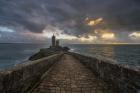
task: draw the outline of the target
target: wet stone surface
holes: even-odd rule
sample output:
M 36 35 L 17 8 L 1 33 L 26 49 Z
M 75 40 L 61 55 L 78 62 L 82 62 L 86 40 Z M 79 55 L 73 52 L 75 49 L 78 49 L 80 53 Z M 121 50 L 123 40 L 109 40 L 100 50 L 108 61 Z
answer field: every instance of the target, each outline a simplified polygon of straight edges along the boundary
M 73 57 L 69 55 L 65 54 L 59 62 L 55 64 L 53 68 L 51 70 L 47 75 L 33 91 L 32 93 L 116 93 L 111 89 L 111 85 L 107 85 L 106 83 L 99 79 L 88 69 L 76 59 Z

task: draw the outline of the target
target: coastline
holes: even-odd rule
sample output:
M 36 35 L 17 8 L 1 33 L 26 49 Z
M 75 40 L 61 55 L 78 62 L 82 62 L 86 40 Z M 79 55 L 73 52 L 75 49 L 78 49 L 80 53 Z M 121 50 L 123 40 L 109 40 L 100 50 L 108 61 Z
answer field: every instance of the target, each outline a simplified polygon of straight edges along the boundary
M 114 88 L 124 92 L 119 92 L 122 93 L 133 93 L 132 91 L 137 91 L 137 87 L 138 89 L 140 86 L 139 77 L 140 79 L 140 70 L 138 70 L 123 66 L 111 61 L 111 60 L 100 59 L 93 57 L 86 56 L 79 54 L 62 50 L 56 53 L 56 52 L 46 57 L 44 57 L 44 56 L 36 60 L 28 61 L 24 63 L 18 65 L 12 68 L 6 70 L 0 71 L 0 78 L 2 81 L 2 82 L 0 81 L 0 85 L 3 86 L 2 83 L 6 78 L 11 82 L 13 82 L 12 84 L 15 82 L 17 83 L 14 85 L 13 85 L 15 89 L 18 86 L 19 86 L 23 87 L 21 79 L 27 76 L 28 76 L 28 78 L 23 80 L 26 80 L 22 82 L 28 81 L 29 83 L 27 83 L 32 85 L 27 85 L 28 86 L 33 86 L 33 84 L 37 82 L 41 79 L 38 79 L 43 75 L 44 71 L 45 71 L 51 67 L 48 63 L 49 61 L 51 64 L 55 63 L 55 61 L 59 60 L 63 54 L 66 54 L 71 55 L 77 59 L 81 61 L 81 63 L 93 71 L 99 77 L 109 83 L 112 83 Z M 15 92 L 15 91 L 12 87 L 8 86 L 11 84 L 4 86 L 4 91 L 9 87 L 11 91 L 14 91 L 10 93 L 19 93 L 20 90 L 17 91 L 19 92 Z M 32 78 L 34 81 L 34 75 L 37 77 L 34 83 L 33 83 Z M 131 86 L 130 90 L 129 88 L 125 87 L 127 85 L 131 85 Z M 13 78 L 19 78 L 15 81 L 13 79 Z M 29 76 L 31 79 L 29 82 L 28 80 Z M 129 80 L 130 84 L 126 81 L 127 80 Z M 124 91 L 124 88 L 126 88 L 127 91 Z M 22 85 L 16 85 L 19 84 L 20 82 L 21 84 Z M 3 91 L 3 89 L 0 88 L 1 91 Z M 120 84 L 123 82 L 125 84 Z M 30 88 L 28 87 L 27 89 L 29 90 Z M 25 87 L 24 89 L 26 91 L 27 91 Z M 46 63 L 45 60 L 48 60 Z M 6 82 L 8 83 L 6 79 Z M 136 89 L 134 88 L 135 86 L 136 88 Z M 38 52 L 41 53 L 43 52 Z M 25 75 L 23 74 L 26 73 Z M 39 72 L 41 71 L 41 73 Z M 20 78 L 19 76 L 20 74 Z M 138 92 L 134 92 L 136 93 Z M 36 69 L 37 68 L 39 69 Z M 40 76 L 39 74 L 40 73 Z

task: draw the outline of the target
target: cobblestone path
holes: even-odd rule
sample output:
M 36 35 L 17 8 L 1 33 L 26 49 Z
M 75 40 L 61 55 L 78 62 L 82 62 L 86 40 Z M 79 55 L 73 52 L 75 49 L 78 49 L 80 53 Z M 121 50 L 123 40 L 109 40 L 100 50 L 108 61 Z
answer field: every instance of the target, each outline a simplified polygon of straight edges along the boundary
M 111 87 L 110 86 L 105 84 L 102 80 L 96 78 L 96 76 L 88 69 L 83 65 L 76 59 L 73 57 L 69 55 L 65 54 L 62 58 L 62 60 L 55 64 L 53 68 L 49 71 L 47 75 L 33 91 L 33 93 L 116 93 L 111 91 L 113 90 L 109 88 Z

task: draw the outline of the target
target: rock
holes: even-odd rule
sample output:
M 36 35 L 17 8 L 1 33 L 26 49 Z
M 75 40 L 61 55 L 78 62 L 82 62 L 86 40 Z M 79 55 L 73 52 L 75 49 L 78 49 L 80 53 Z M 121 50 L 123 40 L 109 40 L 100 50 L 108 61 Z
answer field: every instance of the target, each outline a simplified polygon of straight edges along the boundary
M 57 54 L 61 52 L 66 52 L 70 50 L 70 48 L 66 47 L 56 46 L 58 47 L 53 47 L 41 49 L 40 50 L 39 52 L 31 56 L 31 57 L 28 59 L 32 61 L 35 60 L 45 57 L 55 54 Z

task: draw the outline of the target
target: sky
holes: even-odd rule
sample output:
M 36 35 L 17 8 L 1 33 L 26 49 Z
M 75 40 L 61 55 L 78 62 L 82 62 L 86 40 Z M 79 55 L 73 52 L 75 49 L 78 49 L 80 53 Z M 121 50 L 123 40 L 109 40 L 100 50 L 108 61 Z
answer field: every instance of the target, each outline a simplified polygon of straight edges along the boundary
M 95 44 L 115 44 L 136 43 L 140 43 L 140 0 L 0 0 L 0 43 L 40 43 L 49 42 L 52 35 L 55 34 L 57 38 L 61 40 L 64 43 L 72 43 Z

